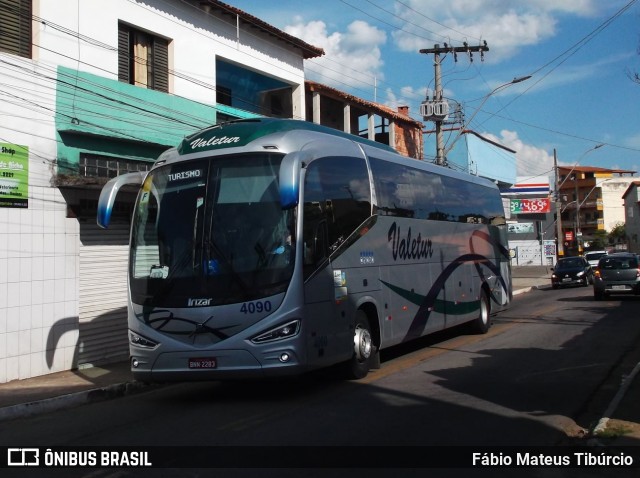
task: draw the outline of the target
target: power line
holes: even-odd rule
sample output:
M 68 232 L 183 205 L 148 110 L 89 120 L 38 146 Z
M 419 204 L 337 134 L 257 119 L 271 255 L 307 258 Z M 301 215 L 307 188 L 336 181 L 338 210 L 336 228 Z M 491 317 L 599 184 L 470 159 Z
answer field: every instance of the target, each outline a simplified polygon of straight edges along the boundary
M 498 111 L 502 111 L 542 81 L 554 71 L 558 68 L 585 46 L 632 6 L 638 0 L 631 0 L 610 17 L 603 22 L 590 32 L 561 53 L 535 70 L 529 75 L 533 76 L 540 72 L 553 63 L 562 58 L 559 62 L 522 92 L 513 98 Z
M 449 30 L 453 31 L 463 36 L 460 41 L 465 40 L 469 38 L 472 38 L 478 41 L 483 40 L 480 38 L 472 36 L 441 23 L 434 19 L 425 15 L 417 10 L 414 9 L 405 3 L 399 0 L 396 0 L 396 2 L 402 5 L 413 12 L 413 13 L 417 14 L 430 21 Z

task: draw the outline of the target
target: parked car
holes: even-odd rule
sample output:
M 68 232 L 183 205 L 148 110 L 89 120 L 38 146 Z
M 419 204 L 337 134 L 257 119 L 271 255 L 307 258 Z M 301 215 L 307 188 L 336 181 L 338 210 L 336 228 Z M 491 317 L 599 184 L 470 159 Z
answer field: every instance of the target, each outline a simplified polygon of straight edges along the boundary
M 639 259 L 636 254 L 628 253 L 614 253 L 605 255 L 601 258 L 595 271 L 593 286 L 594 296 L 594 300 L 601 300 L 606 296 L 613 294 L 640 294 L 640 276 Z
M 605 256 L 608 253 L 604 250 L 600 250 L 596 251 L 590 251 L 585 253 L 584 256 L 587 261 L 593 267 L 591 268 L 596 268 L 601 257 Z
M 593 271 L 591 266 L 583 256 L 576 256 L 574 257 L 568 257 L 559 259 L 553 269 L 551 277 L 552 286 L 555 290 L 559 287 L 570 285 L 580 285 L 587 286 L 593 282 Z

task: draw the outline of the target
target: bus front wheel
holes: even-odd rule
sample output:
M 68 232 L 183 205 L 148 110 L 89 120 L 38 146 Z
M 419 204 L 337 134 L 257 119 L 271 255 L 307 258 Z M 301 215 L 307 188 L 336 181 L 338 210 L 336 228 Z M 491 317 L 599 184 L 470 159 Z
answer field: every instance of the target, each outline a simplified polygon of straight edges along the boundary
M 371 329 L 367 315 L 364 311 L 358 310 L 356 314 L 354 332 L 354 352 L 352 357 L 349 361 L 345 363 L 346 375 L 348 379 L 360 379 L 365 377 L 368 373 L 371 367 L 372 361 L 376 352 Z

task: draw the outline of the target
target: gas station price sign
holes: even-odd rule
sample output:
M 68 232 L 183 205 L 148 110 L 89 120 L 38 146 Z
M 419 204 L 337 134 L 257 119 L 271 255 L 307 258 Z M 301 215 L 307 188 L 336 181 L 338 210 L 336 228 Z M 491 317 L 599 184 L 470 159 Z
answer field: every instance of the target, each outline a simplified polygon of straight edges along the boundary
M 550 212 L 550 198 L 536 198 L 534 199 L 510 199 L 510 210 L 512 214 L 518 214 L 537 213 L 537 214 Z

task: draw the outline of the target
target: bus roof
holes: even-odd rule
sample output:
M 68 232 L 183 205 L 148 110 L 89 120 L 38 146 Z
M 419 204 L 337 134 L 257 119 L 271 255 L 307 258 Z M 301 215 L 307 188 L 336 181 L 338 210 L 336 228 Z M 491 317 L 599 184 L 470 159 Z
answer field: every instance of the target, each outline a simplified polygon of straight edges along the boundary
M 380 158 L 431 172 L 435 174 L 453 177 L 459 180 L 480 184 L 497 189 L 496 184 L 487 179 L 432 164 L 400 155 L 396 150 L 387 145 L 307 121 L 264 117 L 237 120 L 219 124 L 201 130 L 183 139 L 177 147 L 166 151 L 159 159 L 178 161 L 180 156 L 247 146 L 257 140 L 273 135 L 282 135 L 294 131 L 325 134 L 345 139 L 352 142 L 362 144 L 366 156 L 376 156 Z
M 234 121 L 213 126 L 199 131 L 183 140 L 177 147 L 178 154 L 183 155 L 210 150 L 244 146 L 257 139 L 276 133 L 283 133 L 296 130 L 312 131 L 342 137 L 360 143 L 391 152 L 397 152 L 387 145 L 366 139 L 334 129 L 307 121 L 287 119 L 265 118 L 254 118 Z

